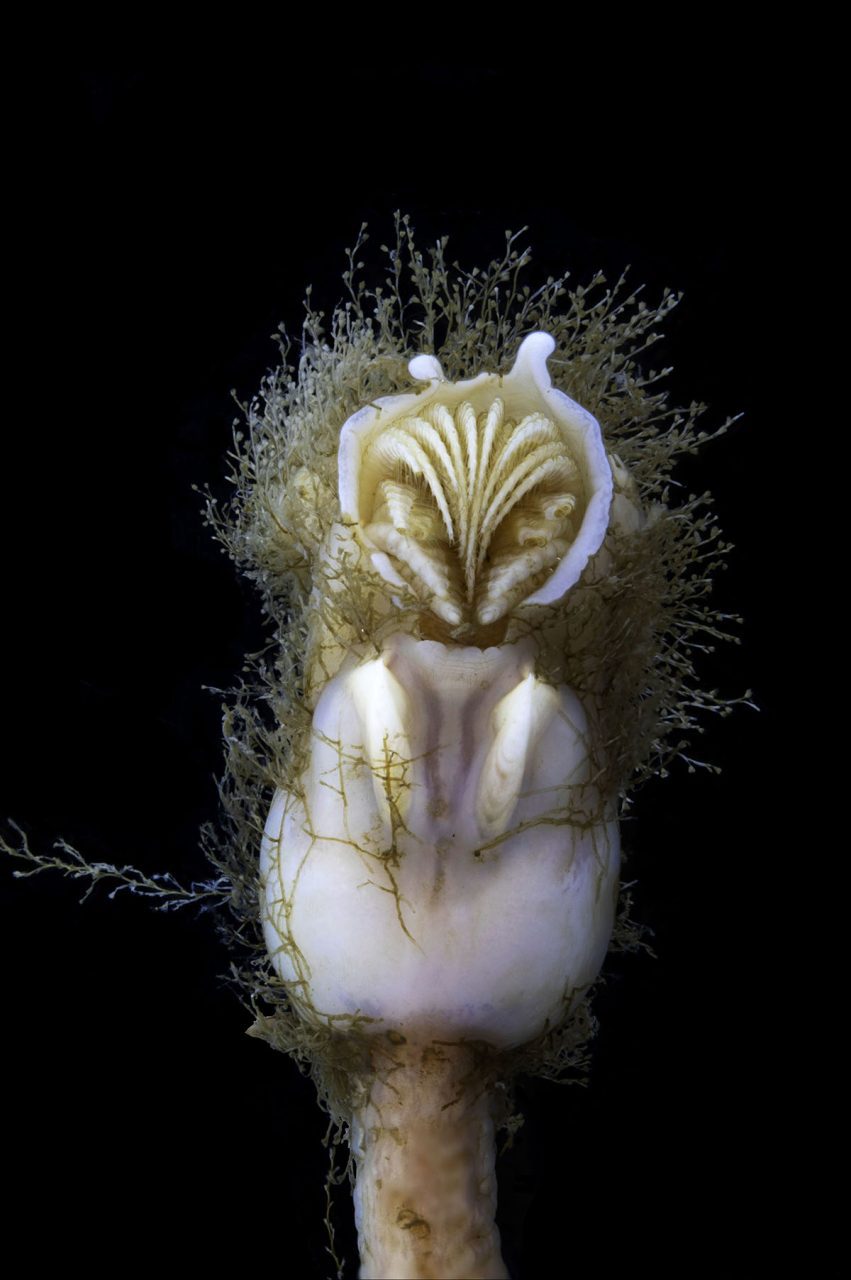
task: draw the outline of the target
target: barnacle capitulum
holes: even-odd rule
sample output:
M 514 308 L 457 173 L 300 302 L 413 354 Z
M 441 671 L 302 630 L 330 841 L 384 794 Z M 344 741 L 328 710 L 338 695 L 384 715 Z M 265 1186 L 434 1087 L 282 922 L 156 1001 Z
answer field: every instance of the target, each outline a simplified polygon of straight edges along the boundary
M 422 604 L 452 629 L 452 638 L 475 636 L 476 629 L 491 626 L 519 605 L 547 604 L 560 599 L 576 582 L 605 537 L 612 495 L 612 478 L 598 423 L 586 410 L 552 385 L 546 363 L 556 344 L 548 334 L 534 332 L 523 341 L 508 375 L 482 373 L 473 379 L 452 383 L 444 379 L 439 362 L 432 356 L 418 356 L 408 364 L 412 377 L 429 383 L 419 394 L 390 397 L 363 408 L 346 422 L 341 432 L 339 479 L 342 518 L 352 523 L 375 568 L 388 583 L 411 588 Z
M 601 754 L 584 703 L 571 688 L 539 677 L 532 637 L 480 647 L 468 639 L 513 609 L 558 601 L 574 586 L 604 541 L 613 495 L 612 468 L 594 417 L 552 386 L 546 364 L 555 342 L 542 332 L 522 341 L 510 372 L 448 383 L 433 355 L 411 359 L 409 370 L 427 389 L 378 400 L 349 417 L 340 432 L 338 468 L 341 515 L 324 547 L 326 563 L 345 541 L 347 522 L 361 543 L 357 558 L 341 558 L 321 582 L 339 583 L 372 567 L 391 588 L 403 587 L 454 630 L 440 641 L 411 634 L 401 612 L 375 652 L 355 644 L 322 686 L 314 708 L 309 761 L 295 789 L 278 791 L 269 816 L 262 848 L 266 939 L 277 968 L 308 1018 L 368 1017 L 374 1031 L 394 1030 L 408 1037 L 463 1035 L 503 1047 L 523 1044 L 563 1018 L 573 993 L 584 991 L 596 976 L 611 934 L 620 849 L 612 801 L 600 788 Z

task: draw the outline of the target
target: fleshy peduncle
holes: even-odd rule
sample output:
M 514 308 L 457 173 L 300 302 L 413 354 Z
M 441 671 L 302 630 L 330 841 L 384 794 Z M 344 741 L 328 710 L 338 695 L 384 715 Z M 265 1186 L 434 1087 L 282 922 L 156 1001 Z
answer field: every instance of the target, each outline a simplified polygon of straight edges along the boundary
M 365 1102 L 356 1109 L 352 1125 L 352 1146 L 357 1168 L 354 1197 L 361 1261 L 360 1280 L 501 1280 L 509 1275 L 502 1260 L 495 1218 L 497 1196 L 492 1095 L 473 1053 L 460 1046 L 431 1044 L 419 1046 L 404 1045 L 394 1051 L 392 1064 L 383 1066 L 367 1085 Z

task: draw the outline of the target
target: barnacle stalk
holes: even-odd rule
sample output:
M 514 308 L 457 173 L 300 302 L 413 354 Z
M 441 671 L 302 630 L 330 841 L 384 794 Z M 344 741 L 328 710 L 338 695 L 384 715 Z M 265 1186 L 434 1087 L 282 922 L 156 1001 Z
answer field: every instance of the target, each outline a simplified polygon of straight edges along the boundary
M 394 1052 L 396 1066 L 390 1076 L 381 1066 L 374 1074 L 366 1102 L 354 1111 L 351 1142 L 357 1165 L 355 1212 L 360 1247 L 362 1280 L 384 1277 L 432 1276 L 455 1280 L 499 1280 L 509 1274 L 503 1265 L 495 1219 L 497 1197 L 494 1130 L 491 1097 L 473 1052 L 461 1045 L 428 1045 L 412 1050 L 399 1045 Z

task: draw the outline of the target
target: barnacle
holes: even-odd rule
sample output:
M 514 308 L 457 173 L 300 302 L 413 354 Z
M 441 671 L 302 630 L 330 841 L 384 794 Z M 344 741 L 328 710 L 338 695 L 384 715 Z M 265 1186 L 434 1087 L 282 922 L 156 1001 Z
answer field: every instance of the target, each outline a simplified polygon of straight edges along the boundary
M 427 267 L 402 219 L 386 288 L 357 285 L 354 253 L 345 277 L 351 300 L 335 309 L 328 332 L 310 309 L 296 369 L 284 337 L 281 365 L 246 409 L 248 429 L 234 432 L 234 500 L 223 510 L 210 498 L 207 516 L 230 555 L 258 586 L 275 634 L 225 708 L 226 771 L 222 782 L 223 822 L 203 835 L 217 878 L 190 889 L 125 868 L 31 854 L 25 841 L 15 856 L 166 900 L 219 905 L 223 931 L 239 956 L 233 975 L 256 1015 L 252 1031 L 305 1064 L 352 1155 L 363 1276 L 505 1276 L 495 1224 L 494 1130 L 509 1122 L 508 1087 L 520 1069 L 563 1077 L 580 1068 L 591 1022 L 587 1000 L 614 927 L 622 945 L 635 946 L 635 929 L 617 915 L 620 807 L 631 789 L 680 758 L 704 711 L 729 711 L 730 703 L 700 688 L 693 656 L 727 634 L 705 597 L 724 551 L 705 496 L 672 504 L 673 461 L 707 437 L 695 427 L 702 406 L 673 411 L 638 359 L 676 299 L 667 292 L 654 310 L 597 276 L 588 290 L 551 279 L 534 293 L 517 280 L 529 257 L 513 245 L 483 272 L 447 267 L 441 240 Z M 406 252 L 411 282 L 405 299 L 401 263 Z
M 694 426 L 701 407 L 673 411 L 637 359 L 676 300 L 668 293 L 654 310 L 598 277 L 587 290 L 553 279 L 533 293 L 516 282 L 528 259 L 513 246 L 483 273 L 449 269 L 440 241 L 428 267 L 401 220 L 386 289 L 357 285 L 354 253 L 345 279 L 351 298 L 334 312 L 328 332 L 310 311 L 297 370 L 285 361 L 248 408 L 248 432 L 236 432 L 235 500 L 225 513 L 210 502 L 209 516 L 230 553 L 259 586 L 275 630 L 274 660 L 262 654 L 226 714 L 225 830 L 207 833 L 215 865 L 234 882 L 235 940 L 261 923 L 268 960 L 253 952 L 240 977 L 256 1011 L 255 1033 L 306 1062 L 356 1159 L 355 1203 L 364 1275 L 504 1275 L 494 1221 L 493 1129 L 507 1117 L 496 1104 L 518 1069 L 561 1075 L 580 1064 L 589 1027 L 588 996 L 614 926 L 620 851 L 617 810 L 630 787 L 668 768 L 701 712 L 726 706 L 699 688 L 692 654 L 725 632 L 705 602 L 706 581 L 723 550 L 704 499 L 671 505 L 670 474 L 675 457 L 705 438 Z M 408 253 L 411 297 L 403 298 L 402 259 Z M 258 834 L 261 830 L 260 913 L 256 907 Z
M 332 564 L 347 522 L 355 528 L 354 559 L 340 562 L 333 591 L 374 569 L 391 595 L 376 658 L 355 645 L 321 689 L 313 712 L 310 760 L 294 787 L 279 789 L 268 818 L 262 852 L 266 941 L 279 973 L 307 1018 L 368 1015 L 373 1033 L 393 1031 L 411 1041 L 458 1035 L 503 1047 L 524 1044 L 565 1017 L 565 992 L 585 991 L 597 974 L 612 928 L 620 846 L 611 801 L 595 784 L 603 754 L 576 691 L 538 676 L 534 637 L 476 644 L 483 630 L 511 611 L 560 601 L 604 542 L 612 499 L 612 472 L 595 418 L 551 385 L 545 362 L 556 344 L 546 333 L 525 337 L 510 371 L 449 383 L 434 356 L 420 355 L 408 363 L 412 379 L 428 381 L 426 390 L 379 399 L 350 416 L 339 433 L 340 520 L 330 529 L 323 555 Z M 440 641 L 423 634 L 420 608 L 450 624 Z M 413 614 L 396 605 L 394 589 L 412 588 Z M 506 937 L 505 912 L 513 912 L 517 927 Z

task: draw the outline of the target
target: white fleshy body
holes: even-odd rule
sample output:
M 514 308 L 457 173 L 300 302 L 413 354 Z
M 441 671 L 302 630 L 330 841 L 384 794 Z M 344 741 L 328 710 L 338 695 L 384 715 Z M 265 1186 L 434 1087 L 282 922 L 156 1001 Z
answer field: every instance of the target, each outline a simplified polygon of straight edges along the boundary
M 374 660 L 341 672 L 326 686 L 315 711 L 313 750 L 300 797 L 277 793 L 262 842 L 266 940 L 280 974 L 316 1017 L 365 1016 L 375 1020 L 375 1030 L 396 1030 L 410 1039 L 462 1036 L 501 1046 L 520 1045 L 562 1019 L 573 996 L 594 981 L 609 942 L 617 881 L 619 846 L 616 822 L 600 820 L 605 804 L 591 783 L 586 718 L 579 700 L 566 688 L 554 689 L 534 677 L 528 643 L 483 650 L 448 647 L 399 635 Z

